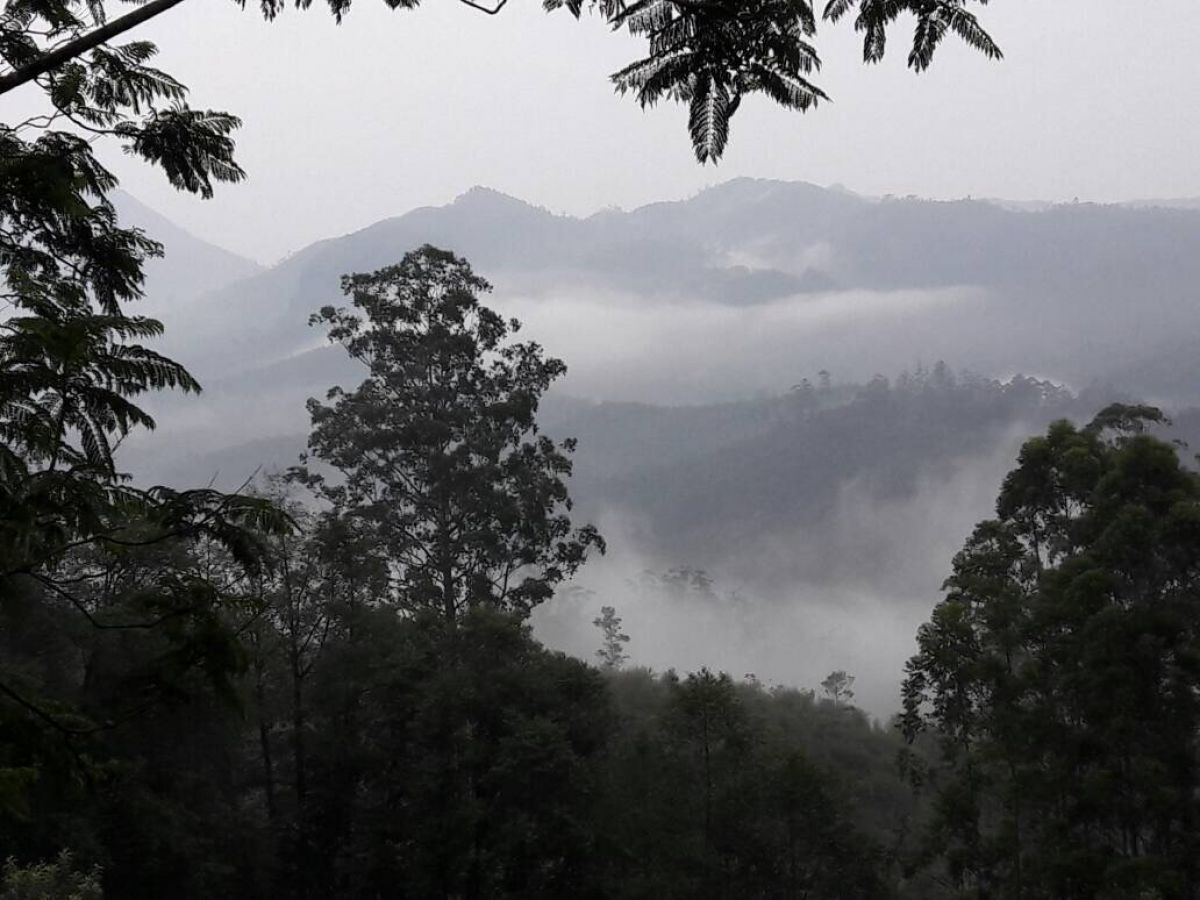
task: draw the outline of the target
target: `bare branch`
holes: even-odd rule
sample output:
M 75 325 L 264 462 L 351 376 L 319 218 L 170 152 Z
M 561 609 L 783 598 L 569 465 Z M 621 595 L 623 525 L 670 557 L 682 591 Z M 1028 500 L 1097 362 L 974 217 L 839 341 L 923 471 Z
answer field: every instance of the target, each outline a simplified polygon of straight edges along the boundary
M 506 5 L 509 0 L 500 0 L 495 7 L 488 7 L 475 2 L 472 0 L 460 0 L 461 3 L 489 15 L 497 15 Z

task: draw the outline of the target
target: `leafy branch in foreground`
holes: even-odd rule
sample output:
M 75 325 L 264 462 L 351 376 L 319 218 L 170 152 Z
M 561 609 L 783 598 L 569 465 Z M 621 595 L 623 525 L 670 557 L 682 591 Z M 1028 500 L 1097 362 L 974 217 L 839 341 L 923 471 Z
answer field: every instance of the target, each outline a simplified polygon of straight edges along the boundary
M 234 116 L 187 107 L 185 86 L 151 64 L 156 48 L 141 40 L 114 47 L 100 40 L 77 54 L 52 56 L 80 35 L 107 36 L 105 3 L 73 0 L 13 0 L 0 11 L 0 85 L 9 90 L 22 71 L 42 90 L 43 111 L 22 121 L 0 124 L 0 297 L 7 313 L 0 323 L 0 601 L 5 613 L 26 608 L 26 618 L 80 623 L 87 633 L 146 633 L 155 663 L 131 701 L 112 704 L 97 718 L 55 702 L 48 684 L 9 664 L 0 665 L 1 714 L 17 711 L 22 722 L 70 736 L 86 735 L 144 707 L 154 697 L 171 693 L 198 668 L 220 684 L 237 663 L 236 592 L 195 561 L 195 552 L 220 553 L 240 579 L 251 578 L 261 563 L 261 535 L 289 527 L 285 517 L 263 500 L 202 489 L 181 491 L 137 486 L 118 468 L 117 449 L 129 434 L 156 424 L 139 402 L 146 393 L 163 390 L 199 391 L 187 369 L 148 346 L 163 330 L 160 322 L 127 311 L 142 294 L 145 262 L 162 248 L 137 229 L 121 227 L 110 197 L 118 181 L 95 155 L 98 138 L 114 139 L 126 152 L 160 168 L 175 187 L 207 198 L 217 182 L 238 182 L 244 175 L 233 159 Z M 142 556 L 158 559 L 131 583 L 117 577 Z
M 822 65 L 814 43 L 819 19 L 810 0 L 601 0 L 589 4 L 579 0 L 545 0 L 547 9 L 565 7 L 578 17 L 585 8 L 597 9 L 614 27 L 646 40 L 648 53 L 611 76 L 619 92 L 632 93 L 644 108 L 666 98 L 689 106 L 689 131 L 698 161 L 718 161 L 727 147 L 730 122 L 746 94 L 761 93 L 788 109 L 804 112 L 830 98 L 810 78 Z M 912 14 L 917 21 L 908 63 L 917 72 L 927 69 L 944 37 L 951 31 L 993 60 L 1001 57 L 1001 51 L 968 8 L 972 0 L 829 0 L 821 16 L 824 20 L 836 23 L 856 7 L 855 30 L 864 33 L 864 60 L 870 64 L 883 59 L 888 30 L 902 14 Z
M 689 133 L 699 162 L 719 161 L 728 143 L 730 121 L 746 95 L 760 92 L 786 108 L 805 112 L 829 97 L 809 79 L 821 66 L 814 41 L 820 20 L 835 24 L 855 12 L 853 25 L 863 36 L 863 58 L 868 63 L 878 62 L 885 54 L 888 33 L 902 15 L 911 15 L 916 22 L 907 64 L 918 73 L 928 68 L 940 43 L 951 33 L 991 59 L 1001 58 L 1001 51 L 970 8 L 988 0 L 828 0 L 819 17 L 812 0 L 543 0 L 546 11 L 565 9 L 578 18 L 586 11 L 598 13 L 612 28 L 645 40 L 647 53 L 611 76 L 619 93 L 632 93 L 644 107 L 666 98 L 689 105 Z M 126 66 L 140 67 L 154 48 L 143 41 L 110 51 L 103 44 L 178 5 L 183 0 L 153 0 L 110 22 L 103 3 L 78 0 L 23 0 L 9 5 L 4 14 L 0 56 L 10 71 L 0 73 L 0 94 L 36 79 L 64 97 L 86 86 L 96 71 Z M 141 125 L 164 147 L 172 129 L 195 128 L 198 123 L 179 113 L 159 123 L 154 115 Z M 184 90 L 162 73 L 143 68 L 133 89 L 172 93 L 180 100 Z M 309 9 L 314 0 L 260 0 L 259 9 L 270 20 L 287 8 Z M 489 3 L 459 0 L 460 4 L 490 15 L 499 14 L 508 0 Z M 338 22 L 350 12 L 352 0 L 325 0 Z M 415 9 L 421 0 L 383 0 L 390 9 Z M 209 121 L 206 126 L 211 137 L 228 136 L 219 129 L 237 123 Z M 136 153 L 154 160 L 154 141 L 134 144 Z M 223 175 L 237 175 L 233 167 Z

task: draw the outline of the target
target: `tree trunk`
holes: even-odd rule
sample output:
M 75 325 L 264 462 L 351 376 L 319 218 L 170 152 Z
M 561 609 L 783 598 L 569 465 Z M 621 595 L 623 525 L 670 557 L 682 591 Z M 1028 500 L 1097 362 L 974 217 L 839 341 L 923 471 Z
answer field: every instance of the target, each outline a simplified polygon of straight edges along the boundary
M 293 653 L 292 664 L 292 739 L 294 763 L 294 786 L 298 808 L 303 805 L 307 791 L 304 731 L 306 724 L 303 705 L 302 686 L 303 673 L 300 669 L 299 660 Z
M 255 690 L 260 746 L 263 768 L 268 819 L 272 826 L 277 825 L 277 810 L 273 758 L 271 750 L 268 725 L 264 714 L 265 706 L 265 693 L 262 660 L 258 659 L 255 664 L 256 677 Z

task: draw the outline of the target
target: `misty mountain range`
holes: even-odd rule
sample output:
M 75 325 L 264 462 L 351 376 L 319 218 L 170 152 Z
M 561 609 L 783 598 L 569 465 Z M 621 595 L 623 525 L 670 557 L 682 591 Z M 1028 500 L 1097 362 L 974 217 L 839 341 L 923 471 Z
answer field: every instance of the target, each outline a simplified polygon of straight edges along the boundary
M 1035 371 L 1079 386 L 1114 379 L 1130 390 L 1175 400 L 1196 388 L 1196 374 L 1166 374 L 1163 357 L 1182 358 L 1181 332 L 1196 324 L 1195 286 L 1200 275 L 1200 210 L 1074 204 L 1027 212 L 976 201 L 873 200 L 812 185 L 739 179 L 703 192 L 688 201 L 655 204 L 626 212 L 610 210 L 582 219 L 558 215 L 484 188 L 473 188 L 448 206 L 419 209 L 343 237 L 322 241 L 259 273 L 243 260 L 204 260 L 197 289 L 172 309 L 173 340 L 201 373 L 263 368 L 321 343 L 306 327 L 307 315 L 324 303 L 337 302 L 340 275 L 385 266 L 422 242 L 454 249 L 497 285 L 499 302 L 602 295 L 612 304 L 748 307 L 826 305 L 834 298 L 859 307 L 906 292 L 920 292 L 926 303 L 903 302 L 901 364 L 868 353 L 836 358 L 851 378 L 893 372 L 922 358 L 985 371 Z M 197 256 L 177 251 L 150 276 L 153 285 Z M 819 368 L 832 368 L 818 346 L 795 347 Z M 228 283 L 211 290 L 217 271 Z
M 362 377 L 306 320 L 320 305 L 340 303 L 340 275 L 384 267 L 425 242 L 456 251 L 496 286 L 489 305 L 526 323 L 525 333 L 565 360 L 572 371 L 543 407 L 542 423 L 553 434 L 580 438 L 573 489 L 580 516 L 597 520 L 613 542 L 615 560 L 583 575 L 611 593 L 634 570 L 688 565 L 706 569 L 725 587 L 782 603 L 832 604 L 861 617 L 863 603 L 885 603 L 904 611 L 884 649 L 865 641 L 858 659 L 821 660 L 820 640 L 805 632 L 816 663 L 895 672 L 971 524 L 986 515 L 1020 442 L 1060 415 L 1086 421 L 1109 397 L 1146 398 L 1180 411 L 1200 397 L 1200 253 L 1200 209 L 1079 204 L 1014 208 L 983 201 L 875 200 L 812 185 L 739 179 L 688 199 L 576 219 L 479 187 L 443 207 L 419 209 L 342 237 L 319 242 L 266 269 L 189 236 L 130 199 L 121 211 L 165 243 L 168 255 L 149 270 L 150 309 L 168 324 L 164 349 L 190 366 L 207 387 L 202 398 L 157 398 L 160 432 L 124 447 L 126 464 L 146 480 L 235 486 L 257 469 L 293 463 L 307 432 L 306 398 Z M 629 626 L 649 635 L 655 626 L 632 611 Z M 1183 412 L 1180 436 L 1189 437 L 1196 414 Z M 796 681 L 788 656 L 773 671 Z M 752 641 L 747 654 L 762 658 L 764 647 Z
M 561 392 L 594 400 L 702 404 L 778 394 L 824 368 L 838 381 L 864 381 L 944 360 L 952 369 L 1002 377 L 1025 372 L 1079 389 L 1102 386 L 1177 407 L 1190 404 L 1200 389 L 1200 302 L 1200 210 L 1073 204 L 1026 212 L 977 201 L 874 200 L 806 184 L 738 179 L 681 202 L 659 203 L 626 212 L 611 209 L 583 219 L 557 215 L 484 188 L 472 189 L 445 207 L 419 209 L 342 237 L 319 242 L 268 269 L 199 241 L 127 197 L 121 212 L 165 242 L 168 256 L 150 266 L 148 311 L 166 318 L 165 350 L 187 363 L 209 389 L 200 401 L 169 397 L 158 410 L 174 436 L 194 455 L 306 431 L 305 398 L 357 377 L 353 369 L 306 321 L 320 305 L 340 302 L 339 276 L 386 266 L 423 242 L 454 249 L 495 285 L 494 306 L 527 322 L 527 331 L 572 368 Z

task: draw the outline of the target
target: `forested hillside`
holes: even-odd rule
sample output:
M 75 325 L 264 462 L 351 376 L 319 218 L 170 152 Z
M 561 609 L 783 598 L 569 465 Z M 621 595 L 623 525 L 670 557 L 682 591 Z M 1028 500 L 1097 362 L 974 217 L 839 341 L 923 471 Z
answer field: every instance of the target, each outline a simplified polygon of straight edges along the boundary
M 1200 369 L 1200 213 L 1191 202 L 1048 203 L 872 197 L 800 182 L 739 177 L 664 203 L 673 168 L 628 144 L 636 127 L 589 94 L 565 108 L 537 95 L 599 59 L 564 31 L 590 21 L 611 37 L 607 87 L 647 110 L 666 100 L 685 108 L 687 162 L 749 170 L 729 131 L 745 99 L 800 113 L 824 108 L 847 74 L 821 56 L 882 64 L 900 23 L 908 69 L 924 74 L 948 38 L 981 65 L 1005 56 L 974 0 L 549 0 L 504 11 L 508 0 L 322 0 L 11 0 L 0 5 L 0 820 L 0 900 L 341 898 L 435 900 L 1200 900 Z M 990 160 L 988 188 L 1049 172 L 1058 194 L 1085 171 L 1123 185 L 1110 198 L 1192 193 L 1178 159 L 1200 120 L 1177 90 L 1196 66 L 1165 51 L 1200 18 L 1179 0 L 1110 15 L 1117 0 L 996 17 L 1029 41 L 1009 87 L 958 69 L 919 107 L 893 91 L 831 145 L 766 142 L 777 174 L 911 161 L 942 189 Z M 268 268 L 243 256 L 449 194 L 439 176 L 468 184 L 517 169 L 572 186 L 544 197 L 617 197 L 616 180 L 647 180 L 632 206 L 567 216 L 484 187 L 306 247 Z M 172 193 L 208 200 L 251 176 L 243 161 L 303 178 L 200 229 L 229 247 L 200 240 L 119 189 L 128 172 L 154 171 Z M 222 83 L 272 126 L 257 132 L 233 113 L 202 106 L 156 61 L 159 36 L 203 95 Z M 331 20 L 358 54 L 338 56 L 311 24 Z M 1039 105 L 1055 83 L 1086 88 L 1072 108 Z M 1170 131 L 1142 114 L 1170 94 Z M 431 30 L 383 31 L 405 15 Z
M 573 396 L 570 377 L 547 397 L 539 416 L 546 433 L 578 439 L 571 491 L 580 514 L 603 524 L 611 550 L 580 576 L 589 601 L 559 604 L 536 617 L 539 633 L 554 646 L 587 655 L 598 604 L 616 603 L 639 634 L 633 660 L 660 667 L 716 664 L 734 671 L 754 671 L 773 682 L 812 684 L 834 667 L 858 671 L 861 703 L 885 719 L 896 706 L 899 668 L 963 534 L 989 512 L 999 483 L 1025 438 L 1062 415 L 1085 421 L 1110 401 L 1138 396 L 1114 383 L 1072 390 L 1045 378 L 990 378 L 937 361 L 855 382 L 792 360 L 759 397 L 676 406 Z M 287 469 L 305 445 L 303 400 L 359 378 L 359 370 L 334 348 L 321 348 L 272 361 L 259 352 L 260 367 L 215 375 L 201 404 L 174 402 L 160 413 L 176 436 L 126 448 L 124 457 L 143 478 L 181 485 L 201 479 L 232 489 L 251 476 Z M 391 240 L 403 240 L 411 230 L 463 232 L 498 259 L 495 268 L 543 292 L 518 308 L 537 318 L 548 302 L 572 316 L 571 296 L 552 297 L 560 272 L 530 272 L 538 256 L 509 244 L 523 227 L 546 227 L 541 246 L 577 229 L 609 226 L 557 217 L 488 192 L 474 191 L 444 210 L 425 210 L 313 249 L 227 292 L 269 290 L 287 274 L 296 292 L 282 309 L 321 301 L 312 279 L 352 260 L 382 259 Z M 677 232 L 714 248 L 711 221 L 726 221 L 731 242 L 760 240 L 768 227 L 789 236 L 785 216 L 802 202 L 844 223 L 880 204 L 802 185 L 734 183 L 683 204 L 664 204 L 627 214 L 648 234 Z M 592 376 L 600 390 L 619 397 L 625 378 L 654 383 L 658 354 L 685 351 L 643 337 L 614 334 L 629 356 L 629 366 L 594 368 Z M 646 589 L 643 572 L 702 571 L 714 586 L 711 593 L 681 598 Z M 713 338 L 701 332 L 687 349 L 691 366 L 755 365 L 740 357 L 722 358 Z M 681 300 L 686 288 L 648 288 L 643 306 L 696 304 L 699 318 L 717 295 Z M 278 332 L 255 338 L 258 350 L 317 336 L 306 326 L 280 324 Z M 563 258 L 578 260 L 584 246 L 595 260 L 603 241 L 570 241 Z M 600 312 L 586 296 L 579 300 L 579 317 L 621 315 L 621 303 Z M 668 282 L 669 267 L 646 257 L 645 270 Z M 517 291 L 500 284 L 498 308 L 512 308 Z M 1080 213 L 1119 222 L 1122 211 L 1096 208 Z M 976 203 L 1000 222 L 1019 214 Z M 744 353 L 771 337 L 750 331 Z M 866 365 L 843 354 L 840 372 Z M 189 331 L 188 340 L 203 353 L 202 331 Z M 920 335 L 900 344 L 919 357 Z M 927 219 L 940 221 L 942 206 L 928 203 Z M 758 378 L 773 377 L 769 355 Z M 909 213 L 926 208 L 916 201 L 902 202 Z M 864 618 L 880 622 L 877 628 L 855 627 Z M 803 295 L 779 303 L 813 303 Z M 622 278 L 637 280 L 628 264 Z M 1191 414 L 1177 409 L 1184 427 Z M 1186 426 L 1170 435 L 1187 439 Z

